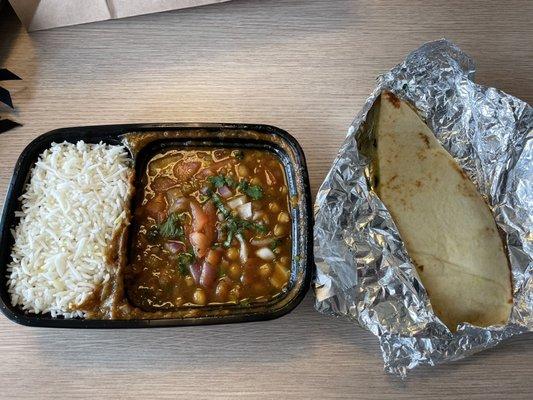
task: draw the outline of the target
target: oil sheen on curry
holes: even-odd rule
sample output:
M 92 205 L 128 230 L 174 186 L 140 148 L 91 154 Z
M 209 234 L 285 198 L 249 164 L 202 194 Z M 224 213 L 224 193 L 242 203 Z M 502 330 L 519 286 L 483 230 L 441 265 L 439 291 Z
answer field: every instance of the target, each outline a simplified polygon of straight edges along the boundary
M 267 151 L 248 149 L 243 150 L 198 148 L 183 150 L 169 150 L 154 156 L 148 163 L 142 179 L 133 220 L 132 252 L 125 276 L 126 293 L 131 303 L 145 311 L 171 310 L 184 306 L 237 303 L 244 304 L 269 301 L 286 289 L 290 277 L 291 229 L 288 191 L 283 166 L 275 155 Z

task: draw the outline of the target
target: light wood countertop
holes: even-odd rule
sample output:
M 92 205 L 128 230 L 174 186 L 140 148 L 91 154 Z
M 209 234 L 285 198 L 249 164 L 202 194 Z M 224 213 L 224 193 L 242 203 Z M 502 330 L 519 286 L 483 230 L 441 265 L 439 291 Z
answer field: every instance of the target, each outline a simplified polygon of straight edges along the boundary
M 393 66 L 423 42 L 447 36 L 473 57 L 478 67 L 477 81 L 532 102 L 533 1 L 453 1 L 237 0 L 219 5 L 31 33 L 26 33 L 10 10 L 0 12 L 0 66 L 8 67 L 25 80 L 9 84 L 17 110 L 14 117 L 25 125 L 0 136 L 0 197 L 2 202 L 18 155 L 33 138 L 55 128 L 80 125 L 149 122 L 250 122 L 276 125 L 294 135 L 306 151 L 313 195 L 324 178 L 352 120 L 375 85 L 375 77 Z M 395 398 L 509 399 L 528 398 L 533 392 L 533 335 L 522 336 L 465 360 L 431 369 L 415 370 L 405 382 L 385 374 L 377 340 L 370 333 L 350 323 L 315 313 L 311 293 L 301 305 L 289 315 L 269 322 L 203 327 L 102 331 L 35 329 L 19 326 L 0 316 L 0 397 L 8 399 L 109 398 L 277 398 L 367 398 L 372 399 Z

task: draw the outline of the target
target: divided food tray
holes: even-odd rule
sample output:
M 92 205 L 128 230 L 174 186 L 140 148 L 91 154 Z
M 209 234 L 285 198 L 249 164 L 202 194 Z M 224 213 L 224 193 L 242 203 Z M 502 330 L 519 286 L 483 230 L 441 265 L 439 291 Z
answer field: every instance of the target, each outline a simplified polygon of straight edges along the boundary
M 0 309 L 8 318 L 17 323 L 30 326 L 70 328 L 131 328 L 209 324 L 265 320 L 279 317 L 293 310 L 304 297 L 309 287 L 314 264 L 312 250 L 312 210 L 308 174 L 304 154 L 297 141 L 285 131 L 272 126 L 247 124 L 187 123 L 163 123 L 159 124 L 133 124 L 61 128 L 44 134 L 35 139 L 25 148 L 17 161 L 5 200 L 0 228 Z M 102 142 L 115 145 L 123 144 L 124 135 L 131 137 L 137 135 L 150 137 L 141 148 L 136 148 L 134 158 L 136 173 L 138 177 L 151 153 L 167 148 L 186 147 L 207 147 L 252 148 L 265 150 L 276 154 L 284 167 L 290 196 L 298 200 L 291 205 L 292 254 L 290 283 L 284 295 L 264 304 L 253 304 L 246 307 L 236 304 L 204 306 L 202 316 L 186 316 L 178 318 L 112 320 L 52 318 L 50 314 L 38 315 L 24 312 L 20 307 L 12 305 L 7 288 L 7 266 L 11 259 L 11 251 L 14 241 L 11 231 L 18 223 L 14 212 L 21 209 L 19 198 L 23 192 L 31 170 L 41 153 L 53 144 L 65 141 L 74 143 L 80 140 L 90 143 Z

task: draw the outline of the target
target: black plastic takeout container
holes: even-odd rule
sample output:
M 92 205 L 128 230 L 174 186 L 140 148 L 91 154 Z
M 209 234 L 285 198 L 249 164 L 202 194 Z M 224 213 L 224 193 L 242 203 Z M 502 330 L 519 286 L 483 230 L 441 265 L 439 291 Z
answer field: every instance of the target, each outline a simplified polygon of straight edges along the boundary
M 164 123 L 160 124 L 134 124 L 62 128 L 43 134 L 31 142 L 23 151 L 16 164 L 5 201 L 0 228 L 0 309 L 8 318 L 17 323 L 30 326 L 68 328 L 135 328 L 211 324 L 265 320 L 279 317 L 289 312 L 300 303 L 308 289 L 314 265 L 312 250 L 312 212 L 308 174 L 304 154 L 297 141 L 285 131 L 272 126 L 248 124 L 186 123 Z M 264 149 L 275 153 L 284 165 L 290 195 L 298 198 L 297 204 L 291 206 L 293 251 L 290 283 L 286 293 L 272 302 L 245 307 L 240 305 L 226 305 L 204 306 L 205 313 L 200 316 L 177 318 L 117 320 L 72 319 L 53 318 L 48 314 L 38 315 L 24 312 L 19 307 L 11 305 L 11 299 L 7 289 L 7 266 L 11 259 L 11 251 L 14 241 L 11 231 L 18 221 L 14 212 L 21 209 L 19 198 L 23 191 L 31 170 L 39 155 L 52 144 L 65 141 L 74 143 L 80 140 L 90 143 L 122 144 L 124 135 L 132 137 L 136 135 L 152 137 L 134 157 L 137 176 L 150 154 L 158 150 L 183 146 L 194 147 L 224 147 Z

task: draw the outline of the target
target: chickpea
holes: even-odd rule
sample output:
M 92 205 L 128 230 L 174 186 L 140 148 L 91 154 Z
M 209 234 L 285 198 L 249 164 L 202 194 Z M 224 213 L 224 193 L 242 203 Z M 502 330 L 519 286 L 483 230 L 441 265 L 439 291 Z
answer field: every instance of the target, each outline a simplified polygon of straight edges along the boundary
M 233 280 L 239 280 L 241 275 L 241 269 L 239 265 L 235 263 L 229 266 L 228 272 L 228 276 Z
M 251 184 L 254 185 L 261 185 L 261 181 L 258 177 L 254 177 L 253 179 L 252 177 Z
M 288 192 L 288 190 L 286 186 L 282 186 L 280 189 L 280 193 L 286 195 Z
M 259 267 L 259 275 L 264 278 L 268 278 L 271 275 L 272 271 L 272 266 L 268 264 L 264 264 Z
M 226 250 L 226 256 L 229 260 L 234 261 L 239 259 L 239 251 L 237 248 L 231 247 Z
M 273 231 L 275 236 L 282 236 L 285 234 L 286 230 L 284 226 L 279 224 L 276 224 L 274 227 Z
M 231 285 L 225 280 L 221 280 L 218 284 L 215 291 L 218 300 L 222 302 L 227 300 L 231 287 Z
M 231 290 L 229 294 L 229 298 L 233 301 L 235 301 L 239 300 L 242 294 L 242 287 L 240 284 L 236 284 Z
M 280 211 L 280 207 L 277 203 L 273 202 L 272 202 L 270 203 L 269 204 L 269 210 L 275 213 L 278 213 Z
M 193 300 L 195 304 L 201 305 L 205 305 L 207 302 L 207 298 L 205 293 L 203 289 L 199 288 L 197 288 L 193 295 Z
M 280 212 L 278 216 L 278 221 L 282 223 L 288 223 L 290 220 L 290 218 L 287 212 Z
M 240 164 L 237 169 L 238 173 L 241 177 L 248 177 L 250 174 L 250 172 L 247 166 L 243 164 Z
M 194 280 L 192 276 L 188 275 L 184 278 L 186 284 L 188 287 L 192 287 L 194 284 Z

